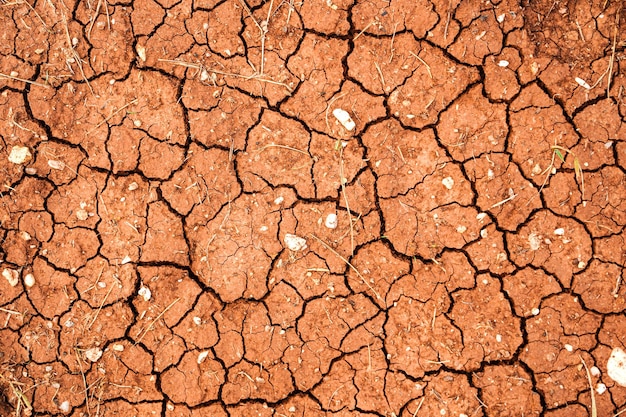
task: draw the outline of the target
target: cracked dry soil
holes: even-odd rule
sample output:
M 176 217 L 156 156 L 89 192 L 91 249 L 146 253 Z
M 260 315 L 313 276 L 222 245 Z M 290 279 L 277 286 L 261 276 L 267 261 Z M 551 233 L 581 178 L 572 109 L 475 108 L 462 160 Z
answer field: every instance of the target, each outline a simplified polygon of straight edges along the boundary
M 536 416 L 612 416 L 626 408 L 626 390 L 606 374 L 612 348 L 626 348 L 626 287 L 623 272 L 626 256 L 626 143 L 625 12 L 620 1 L 301 0 L 4 0 L 0 6 L 1 269 L 0 288 L 0 415 L 75 416 Z M 346 110 L 356 125 L 350 131 L 333 115 L 336 108 Z

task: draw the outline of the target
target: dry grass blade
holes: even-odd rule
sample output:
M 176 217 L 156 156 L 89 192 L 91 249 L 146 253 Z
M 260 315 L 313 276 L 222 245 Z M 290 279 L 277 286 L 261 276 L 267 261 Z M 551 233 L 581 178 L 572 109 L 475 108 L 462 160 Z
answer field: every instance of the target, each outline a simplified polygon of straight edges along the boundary
M 26 79 L 21 78 L 14 76 L 1 73 L 0 72 L 0 77 L 1 77 L 30 84 L 38 86 L 45 88 L 50 88 L 50 86 L 45 84 L 43 84 L 33 81 Z
M 180 300 L 180 297 L 178 297 L 159 314 L 146 328 L 142 333 L 138 340 L 137 339 L 136 344 L 140 343 L 145 336 L 155 323 L 171 308 Z
M 591 417 L 597 417 L 597 410 L 595 398 L 595 393 L 592 382 L 591 374 L 589 369 L 586 363 L 580 354 L 579 357 L 585 369 L 587 376 L 589 386 L 590 390 L 591 400 Z

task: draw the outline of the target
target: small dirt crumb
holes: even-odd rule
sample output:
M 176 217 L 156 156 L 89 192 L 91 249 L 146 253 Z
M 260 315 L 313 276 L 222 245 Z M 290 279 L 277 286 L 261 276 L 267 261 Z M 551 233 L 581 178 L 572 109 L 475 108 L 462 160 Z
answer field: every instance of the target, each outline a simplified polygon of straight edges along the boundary
M 8 282 L 10 286 L 15 287 L 18 283 L 19 282 L 18 277 L 19 274 L 17 270 L 9 269 L 10 268 L 5 268 L 2 273 L 2 276 L 7 279 Z
M 17 164 L 21 164 L 26 163 L 32 159 L 32 155 L 30 152 L 29 148 L 21 146 L 13 146 L 10 153 L 8 158 L 11 163 Z

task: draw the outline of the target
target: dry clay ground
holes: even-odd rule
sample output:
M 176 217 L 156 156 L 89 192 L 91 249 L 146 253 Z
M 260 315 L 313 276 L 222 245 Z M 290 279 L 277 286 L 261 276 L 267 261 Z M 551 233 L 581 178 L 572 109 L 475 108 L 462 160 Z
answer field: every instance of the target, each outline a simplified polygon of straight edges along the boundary
M 622 270 L 626 261 L 626 81 L 624 68 L 626 13 L 619 1 L 557 1 L 260 0 L 5 0 L 0 7 L 1 264 L 0 295 L 0 414 L 95 416 L 568 416 L 612 416 L 626 408 L 626 390 L 606 374 L 611 349 L 626 348 L 626 287 Z M 335 118 L 334 110 L 344 109 L 357 125 L 350 131 Z

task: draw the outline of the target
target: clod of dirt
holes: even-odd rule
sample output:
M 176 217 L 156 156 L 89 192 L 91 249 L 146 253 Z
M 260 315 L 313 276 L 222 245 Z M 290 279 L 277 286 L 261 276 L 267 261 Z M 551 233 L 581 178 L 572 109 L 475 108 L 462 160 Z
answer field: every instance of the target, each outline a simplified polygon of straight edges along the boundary
M 616 346 L 612 351 L 609 359 L 607 363 L 607 370 L 608 376 L 620 386 L 626 387 L 626 352 L 620 348 Z

